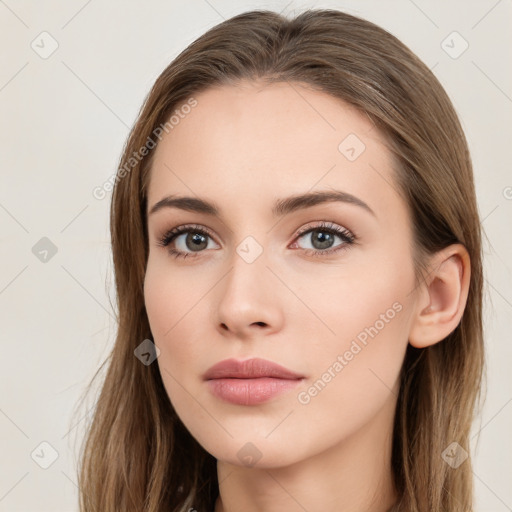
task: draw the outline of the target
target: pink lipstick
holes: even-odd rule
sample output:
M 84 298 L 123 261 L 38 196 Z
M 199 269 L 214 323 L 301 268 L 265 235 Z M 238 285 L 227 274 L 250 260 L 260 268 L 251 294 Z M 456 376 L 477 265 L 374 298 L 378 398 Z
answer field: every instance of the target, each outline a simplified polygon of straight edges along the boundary
M 256 358 L 243 361 L 238 361 L 234 359 L 228 359 L 214 365 L 203 376 L 211 392 L 219 398 L 228 402 L 239 405 L 254 405 L 268 401 L 278 395 L 295 387 L 303 380 L 304 376 L 296 373 L 282 366 L 267 360 Z

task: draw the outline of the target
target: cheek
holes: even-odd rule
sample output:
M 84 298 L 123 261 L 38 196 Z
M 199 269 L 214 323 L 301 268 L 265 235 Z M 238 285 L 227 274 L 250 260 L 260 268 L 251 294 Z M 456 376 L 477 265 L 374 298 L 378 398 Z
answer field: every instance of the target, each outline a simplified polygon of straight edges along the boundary
M 408 341 L 409 308 L 403 295 L 397 302 L 395 294 L 384 289 L 358 299 L 357 295 L 338 304 L 340 309 L 325 318 L 337 334 L 321 336 L 312 348 L 305 345 L 304 352 L 311 370 L 310 377 L 294 398 L 298 405 L 295 409 L 295 428 L 303 431 L 301 438 L 307 439 L 307 431 L 314 423 L 318 438 L 308 449 L 314 451 L 333 445 L 341 439 L 347 439 L 370 423 L 385 408 L 391 415 L 399 389 L 399 377 Z M 283 429 L 281 441 L 285 443 L 287 434 Z M 381 428 L 389 428 L 383 422 Z
M 184 375 L 182 372 L 186 366 L 183 361 L 194 360 L 187 355 L 191 345 L 187 343 L 177 343 L 177 331 L 181 331 L 181 336 L 187 336 L 187 332 L 182 330 L 187 327 L 186 316 L 186 311 L 182 297 L 180 282 L 166 273 L 164 268 L 149 262 L 144 283 L 144 297 L 146 310 L 153 340 L 160 352 L 156 361 L 158 365 L 164 387 L 172 405 L 179 415 L 179 411 L 186 408 L 186 402 L 180 389 L 179 383 L 183 382 Z
M 374 415 L 390 397 L 398 392 L 398 380 L 408 342 L 410 319 L 413 304 L 411 291 L 414 283 L 414 272 L 411 259 L 406 258 L 377 258 L 370 267 L 363 261 L 341 278 L 337 287 L 332 287 L 322 295 L 315 293 L 308 299 L 317 305 L 320 316 L 333 332 L 318 339 L 308 359 L 315 372 L 300 400 L 311 415 L 316 416 L 326 410 L 336 411 L 337 420 L 331 423 L 332 429 L 342 425 L 355 429 L 360 427 Z
M 153 340 L 161 352 L 157 360 L 166 388 L 174 383 L 173 377 L 180 379 L 180 371 L 186 367 L 182 362 L 194 360 L 194 345 L 190 342 L 193 338 L 194 330 L 190 315 L 196 314 L 195 308 L 201 296 L 196 286 L 178 273 L 170 271 L 169 266 L 149 260 L 144 283 L 144 300 Z M 186 343 L 177 343 L 179 339 L 189 341 Z
M 301 334 L 303 361 L 307 360 L 307 366 L 310 371 L 309 378 L 296 397 L 304 422 L 308 423 L 308 418 L 321 418 L 324 440 L 334 442 L 338 436 L 345 437 L 356 431 L 373 418 L 398 392 L 398 381 L 408 341 L 412 304 L 408 295 L 410 289 L 404 281 L 381 279 L 368 288 L 354 287 L 351 293 L 325 296 L 316 304 L 324 306 L 318 310 L 326 324 L 333 330 L 334 334 L 326 333 L 326 329 L 322 329 L 322 335 L 318 335 L 318 329 L 322 327 L 318 322 L 301 322 L 304 329 Z M 316 336 L 313 329 L 308 333 L 306 324 L 316 324 Z
M 157 361 L 165 387 L 171 400 L 180 393 L 180 383 L 185 383 L 191 374 L 191 369 L 197 367 L 198 363 L 204 359 L 204 340 L 198 338 L 199 324 L 197 318 L 201 317 L 201 324 L 205 321 L 204 313 L 201 309 L 207 303 L 204 299 L 208 290 L 211 286 L 211 281 L 204 279 L 196 272 L 192 273 L 172 271 L 170 265 L 155 258 L 155 261 L 149 260 L 144 283 L 144 297 L 146 310 L 153 339 L 160 351 Z
M 144 296 L 145 306 L 149 322 L 155 343 L 159 344 L 163 339 L 167 331 L 172 328 L 174 321 L 174 315 L 176 298 L 170 291 L 170 280 L 162 270 L 159 265 L 152 264 L 149 261 L 144 282 Z
M 286 308 L 287 322 L 291 330 L 300 331 L 304 340 L 309 340 L 304 349 L 325 364 L 325 359 L 349 349 L 352 341 L 357 339 L 365 349 L 371 345 L 380 352 L 393 349 L 392 345 L 402 345 L 407 344 L 408 318 L 414 285 L 414 267 L 409 252 L 382 246 L 378 252 L 362 251 L 356 252 L 335 268 L 327 266 L 320 266 L 314 272 L 305 271 L 298 274 L 288 269 L 281 273 L 284 281 L 292 284 L 293 292 L 301 301 L 290 301 L 296 304 L 293 310 Z
M 204 368 L 206 342 L 204 337 L 205 331 L 198 326 L 204 325 L 205 317 L 205 301 L 200 300 L 208 290 L 201 290 L 199 284 L 188 280 L 163 278 L 154 274 L 155 280 L 149 274 L 145 291 L 146 308 L 154 342 L 161 352 L 156 360 L 167 396 L 175 412 L 187 429 L 200 444 L 213 450 L 219 442 L 211 439 L 212 431 L 221 436 L 224 432 L 217 422 L 213 421 L 203 403 L 207 404 L 199 382 L 199 374 Z
M 144 298 L 147 313 L 152 332 L 155 338 L 163 342 L 172 340 L 177 329 L 190 322 L 190 316 L 196 313 L 195 309 L 208 289 L 208 279 L 203 277 L 199 271 L 193 271 L 189 272 L 173 269 L 172 265 L 166 260 L 167 256 L 157 255 L 152 261 L 150 257 L 146 271 L 144 286 Z

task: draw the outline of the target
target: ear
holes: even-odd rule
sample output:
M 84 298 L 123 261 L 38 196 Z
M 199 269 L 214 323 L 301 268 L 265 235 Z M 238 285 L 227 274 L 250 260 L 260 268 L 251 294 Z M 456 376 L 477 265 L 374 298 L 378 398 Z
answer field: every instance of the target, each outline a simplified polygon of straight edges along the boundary
M 434 344 L 446 338 L 458 325 L 462 317 L 466 304 L 469 289 L 470 275 L 470 260 L 468 252 L 462 244 L 454 244 L 432 255 L 430 260 L 429 271 L 421 285 L 418 291 L 418 299 L 416 305 L 409 335 L 409 343 L 416 348 L 423 348 Z

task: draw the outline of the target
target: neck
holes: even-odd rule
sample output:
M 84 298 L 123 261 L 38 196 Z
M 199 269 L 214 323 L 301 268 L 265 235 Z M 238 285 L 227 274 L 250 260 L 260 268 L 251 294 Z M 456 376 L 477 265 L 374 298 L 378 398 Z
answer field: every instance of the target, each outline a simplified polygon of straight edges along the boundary
M 242 510 L 246 512 L 276 512 L 284 510 L 291 512 L 300 512 L 318 510 L 335 510 L 339 512 L 387 512 L 396 501 L 396 491 L 394 487 L 391 468 L 391 457 L 393 422 L 396 400 L 392 400 L 367 424 L 363 426 L 349 438 L 343 439 L 339 444 L 309 458 L 285 467 L 259 468 L 240 467 L 218 460 L 217 467 L 219 486 L 219 496 L 215 505 L 215 512 L 236 512 Z

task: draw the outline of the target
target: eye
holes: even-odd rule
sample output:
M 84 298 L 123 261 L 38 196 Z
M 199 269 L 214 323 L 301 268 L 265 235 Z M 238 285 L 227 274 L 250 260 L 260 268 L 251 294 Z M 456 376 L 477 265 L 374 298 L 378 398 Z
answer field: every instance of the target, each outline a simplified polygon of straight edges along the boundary
M 343 250 L 355 243 L 355 237 L 351 232 L 346 229 L 331 223 L 323 222 L 319 225 L 301 230 L 297 235 L 297 239 L 309 239 L 312 246 L 312 248 L 298 246 L 307 250 L 309 254 L 316 256 L 321 256 L 334 253 L 340 250 Z M 341 243 L 334 245 L 336 238 L 340 239 Z M 294 247 L 298 242 L 294 242 Z
M 211 235 L 205 228 L 193 225 L 186 225 L 173 229 L 168 232 L 159 240 L 158 245 L 165 247 L 169 246 L 173 242 L 177 249 L 173 247 L 169 247 L 169 253 L 176 258 L 180 257 L 185 258 L 190 255 L 195 256 L 196 253 L 208 248 L 208 239 L 212 239 Z M 188 250 L 192 252 L 185 252 Z

